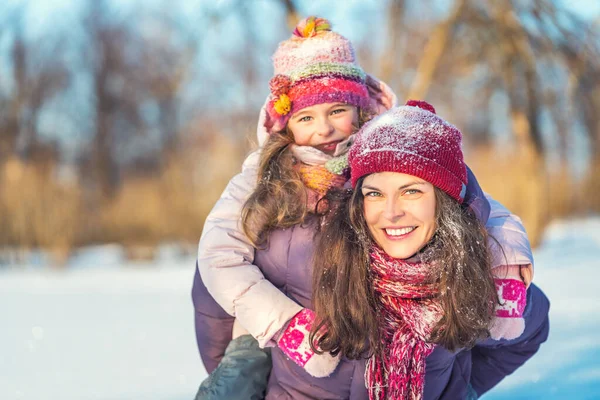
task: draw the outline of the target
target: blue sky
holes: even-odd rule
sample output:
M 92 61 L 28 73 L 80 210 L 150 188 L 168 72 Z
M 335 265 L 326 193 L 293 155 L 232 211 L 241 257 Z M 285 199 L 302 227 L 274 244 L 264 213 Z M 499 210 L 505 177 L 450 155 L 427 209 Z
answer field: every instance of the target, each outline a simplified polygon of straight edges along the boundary
M 359 16 L 355 10 L 362 12 L 372 12 L 381 8 L 381 0 L 346 0 L 341 7 L 340 2 L 333 0 L 326 1 L 296 0 L 295 3 L 302 14 L 333 15 L 339 29 L 348 35 L 357 29 L 355 22 Z M 13 6 L 27 4 L 29 10 L 27 23 L 33 31 L 51 29 L 52 24 L 69 16 L 73 9 L 77 9 L 81 4 L 81 0 L 4 0 L 0 6 L 0 16 Z M 578 0 L 574 1 L 562 0 L 555 0 L 556 4 L 563 5 L 571 9 L 583 18 L 594 20 L 600 18 L 600 0 Z M 182 1 L 177 5 L 185 12 L 192 12 L 205 7 L 218 8 L 231 6 L 234 0 L 197 0 L 195 1 Z M 152 8 L 168 3 L 163 0 L 111 0 L 115 5 L 119 5 L 124 9 L 135 7 Z M 256 6 L 274 4 L 276 0 L 252 0 Z M 445 0 L 438 3 L 443 7 L 444 3 L 453 4 Z M 346 29 L 346 25 L 353 24 L 352 29 Z

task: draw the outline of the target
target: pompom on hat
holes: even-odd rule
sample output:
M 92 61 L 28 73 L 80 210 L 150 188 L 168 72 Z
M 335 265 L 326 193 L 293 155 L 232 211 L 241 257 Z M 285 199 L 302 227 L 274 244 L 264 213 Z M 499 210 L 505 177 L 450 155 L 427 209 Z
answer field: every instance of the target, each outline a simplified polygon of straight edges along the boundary
M 409 100 L 405 106 L 397 107 L 387 111 L 366 124 L 357 134 L 355 142 L 349 152 L 349 162 L 351 170 L 351 182 L 353 189 L 360 177 L 379 172 L 397 172 L 416 176 L 443 190 L 462 204 L 466 193 L 467 183 L 467 173 L 461 148 L 462 134 L 456 127 L 436 115 L 434 107 L 423 101 Z
M 290 117 L 301 109 L 318 104 L 339 102 L 365 109 L 369 109 L 371 102 L 366 83 L 366 73 L 357 65 L 354 49 L 350 41 L 341 35 L 332 31 L 330 22 L 326 19 L 310 16 L 299 22 L 290 39 L 281 42 L 273 56 L 274 75 L 269 84 L 271 93 L 266 109 L 273 124 L 269 131 L 280 131 L 284 129 Z

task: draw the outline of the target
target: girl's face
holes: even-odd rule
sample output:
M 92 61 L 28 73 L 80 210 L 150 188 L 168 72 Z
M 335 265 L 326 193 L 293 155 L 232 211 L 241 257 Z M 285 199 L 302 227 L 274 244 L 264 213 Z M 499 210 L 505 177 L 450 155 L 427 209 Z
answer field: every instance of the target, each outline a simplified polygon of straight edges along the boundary
M 327 154 L 331 155 L 335 152 L 337 144 L 346 139 L 358 129 L 358 109 L 354 106 L 342 103 L 324 103 L 302 109 L 291 117 L 288 123 L 288 127 L 293 134 L 295 143 L 301 146 L 311 146 L 316 148 Z
M 435 217 L 436 201 L 434 186 L 430 183 L 411 175 L 393 172 L 382 172 L 369 175 L 365 178 L 361 189 L 364 197 L 364 215 L 371 234 L 376 243 L 390 256 L 394 258 L 405 259 L 410 258 L 425 246 L 431 239 L 436 229 Z

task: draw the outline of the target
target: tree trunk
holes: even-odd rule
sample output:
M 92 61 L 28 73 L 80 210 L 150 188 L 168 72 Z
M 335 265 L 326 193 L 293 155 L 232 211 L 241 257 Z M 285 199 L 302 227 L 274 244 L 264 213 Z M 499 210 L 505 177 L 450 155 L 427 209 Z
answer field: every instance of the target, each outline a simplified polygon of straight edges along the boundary
M 445 50 L 452 35 L 452 31 L 459 20 L 466 6 L 466 0 L 457 0 L 449 17 L 435 27 L 424 49 L 412 86 L 409 91 L 407 99 L 425 99 L 433 80 L 438 66 Z

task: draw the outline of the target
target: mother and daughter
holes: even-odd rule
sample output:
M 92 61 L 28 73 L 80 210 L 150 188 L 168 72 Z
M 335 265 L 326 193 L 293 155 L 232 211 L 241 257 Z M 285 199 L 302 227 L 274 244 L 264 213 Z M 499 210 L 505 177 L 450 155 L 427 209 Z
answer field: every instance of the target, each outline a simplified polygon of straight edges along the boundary
M 261 112 L 258 128 L 260 148 L 246 159 L 241 173 L 232 179 L 208 217 L 200 241 L 196 273 L 192 293 L 199 350 L 209 376 L 201 385 L 196 399 L 474 399 L 489 390 L 535 354 L 548 335 L 548 300 L 532 281 L 532 258 L 529 243 L 519 219 L 484 194 L 463 159 L 460 130 L 438 116 L 431 105 L 413 100 L 398 108 L 395 95 L 385 84 L 366 74 L 356 63 L 354 49 L 347 39 L 332 31 L 327 20 L 311 17 L 300 22 L 289 40 L 281 42 L 273 57 L 275 74 L 270 83 L 271 94 Z

